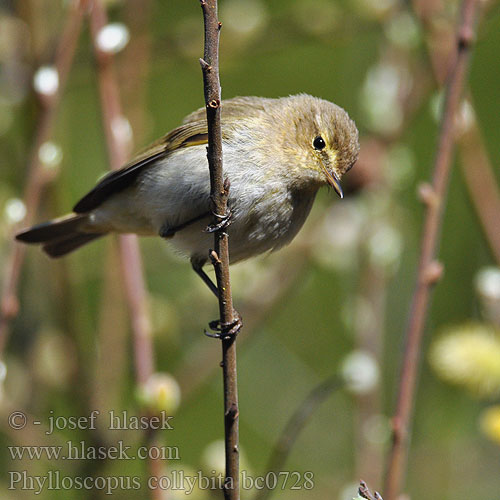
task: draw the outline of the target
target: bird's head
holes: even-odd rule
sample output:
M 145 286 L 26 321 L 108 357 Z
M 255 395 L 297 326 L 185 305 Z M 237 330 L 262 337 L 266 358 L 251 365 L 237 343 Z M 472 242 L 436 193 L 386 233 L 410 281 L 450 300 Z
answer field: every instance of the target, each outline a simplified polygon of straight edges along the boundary
M 299 95 L 287 98 L 287 106 L 295 136 L 293 143 L 299 146 L 298 156 L 297 169 L 300 175 L 301 180 L 315 183 L 319 185 L 327 184 L 334 188 L 338 195 L 342 198 L 343 194 L 340 179 L 353 165 L 357 159 L 359 151 L 358 131 L 354 122 L 342 108 L 328 101 L 306 95 Z

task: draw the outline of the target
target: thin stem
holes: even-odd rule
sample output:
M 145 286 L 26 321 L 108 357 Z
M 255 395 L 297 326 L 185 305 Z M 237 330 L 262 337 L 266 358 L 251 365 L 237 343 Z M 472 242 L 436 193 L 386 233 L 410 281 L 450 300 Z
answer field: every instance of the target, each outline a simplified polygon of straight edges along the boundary
M 476 122 L 474 121 L 469 130 L 460 138 L 458 143 L 461 160 L 461 168 L 466 182 L 466 186 L 491 250 L 500 267 L 500 194 L 497 180 L 493 171 L 489 158 Z
M 154 370 L 154 358 L 150 319 L 147 306 L 147 295 L 143 272 L 139 246 L 136 235 L 120 235 L 119 240 L 119 250 L 125 289 L 125 293 L 129 308 L 132 325 L 136 383 L 141 386 L 149 379 Z M 112 57 L 99 49 L 97 38 L 100 31 L 107 23 L 107 16 L 101 0 L 93 0 L 90 20 L 91 32 L 94 45 L 94 51 L 97 62 L 97 73 L 103 121 L 111 169 L 118 169 L 127 161 L 130 149 L 129 139 L 126 134 L 120 133 L 123 129 L 124 118 L 121 109 L 119 89 L 112 64 Z M 148 459 L 150 476 L 161 476 L 161 464 L 160 460 Z M 156 432 L 148 432 L 145 438 L 148 446 L 156 444 Z M 162 492 L 158 488 L 151 490 L 152 498 L 158 499 L 162 498 Z
M 476 120 L 472 119 L 467 125 L 467 130 L 457 139 L 461 160 L 461 168 L 469 195 L 491 250 L 498 264 L 500 265 L 500 220 L 498 216 L 500 212 L 500 193 L 498 187 L 498 182 L 495 176 Z M 450 30 L 443 27 L 442 23 L 433 23 L 432 19 L 443 14 L 444 6 L 440 3 L 434 4 L 419 0 L 413 0 L 414 9 L 426 30 L 426 41 L 435 78 L 439 84 L 443 83 L 444 76 L 442 70 L 449 58 L 449 52 L 441 49 L 443 45 L 448 48 L 447 38 L 451 38 Z M 486 16 L 488 6 L 482 10 L 482 17 Z M 472 99 L 469 94 L 468 100 L 472 107 Z
M 372 494 L 365 481 L 361 481 L 360 484 L 358 491 L 359 496 L 367 500 L 383 500 L 380 494 L 376 491 Z
M 406 342 L 396 410 L 393 422 L 393 442 L 389 458 L 385 491 L 386 500 L 396 500 L 401 490 L 406 469 L 409 435 L 422 341 L 429 300 L 431 286 L 440 278 L 440 267 L 435 261 L 437 252 L 444 206 L 451 167 L 454 141 L 454 124 L 465 80 L 471 46 L 474 34 L 474 26 L 477 0 L 464 0 L 462 8 L 462 17 L 458 33 L 456 57 L 452 65 L 446 86 L 446 95 L 434 168 L 433 184 L 422 191 L 426 205 L 426 214 L 421 243 L 420 259 L 415 290 L 413 297 L 406 336 Z
M 292 415 L 285 426 L 271 453 L 267 468 L 267 473 L 275 473 L 279 478 L 279 472 L 283 470 L 283 467 L 298 437 L 315 411 L 327 398 L 331 393 L 343 385 L 343 381 L 336 375 L 329 377 L 313 388 Z M 267 500 L 274 490 L 264 487 L 257 492 L 254 500 Z
M 119 244 L 125 285 L 126 296 L 130 309 L 134 339 L 134 351 L 137 382 L 141 384 L 147 381 L 153 371 L 153 350 L 151 336 L 151 326 L 147 308 L 147 296 L 137 238 L 131 235 L 120 236 Z M 102 52 L 96 44 L 97 35 L 107 22 L 107 17 L 101 1 L 97 0 L 93 2 L 91 17 L 91 29 L 96 59 L 98 64 L 97 71 L 104 127 L 108 148 L 110 165 L 112 169 L 118 169 L 127 161 L 130 148 L 128 138 L 120 132 L 124 118 L 122 114 L 119 94 L 119 90 L 112 66 L 112 59 L 110 55 Z
M 51 137 L 54 126 L 59 102 L 73 63 L 83 19 L 89 0 L 76 0 L 70 5 L 62 35 L 56 50 L 54 66 L 58 74 L 59 86 L 56 93 L 50 96 L 40 96 L 41 111 L 36 128 L 34 140 L 27 169 L 28 171 L 24 199 L 26 207 L 26 216 L 23 221 L 24 225 L 28 226 L 32 224 L 37 210 L 42 192 L 47 182 L 51 180 L 52 176 L 44 167 L 39 157 L 39 148 Z M 8 338 L 10 321 L 17 315 L 19 308 L 17 294 L 20 275 L 26 251 L 26 246 L 18 243 L 13 243 L 12 251 L 7 261 L 4 284 L 0 301 L 0 357 L 4 351 Z
M 124 5 L 124 20 L 130 31 L 130 41 L 125 49 L 118 74 L 119 81 L 122 82 L 122 100 L 127 103 L 127 115 L 134 131 L 134 138 L 139 142 L 138 138 L 145 135 L 147 124 L 147 92 L 151 63 L 152 39 L 151 27 L 152 11 L 152 0 L 128 0 Z
M 222 227 L 214 233 L 214 251 L 210 252 L 210 257 L 214 266 L 219 294 L 219 305 L 222 347 L 222 359 L 224 394 L 225 451 L 226 465 L 226 474 L 224 486 L 224 498 L 234 500 L 239 499 L 238 403 L 236 355 L 236 334 L 230 335 L 228 333 L 236 318 L 233 308 L 229 270 L 229 248 L 227 231 Z M 220 218 L 227 215 L 227 202 L 230 184 L 224 181 L 222 163 L 222 140 L 220 111 L 221 97 L 218 57 L 219 36 L 221 25 L 218 20 L 217 9 L 217 0 L 200 0 L 203 13 L 205 39 L 204 58 L 200 61 L 202 68 L 204 84 L 204 91 L 207 113 L 208 135 L 208 150 L 207 154 L 210 172 L 211 197 L 214 215 L 214 227 L 220 223 Z

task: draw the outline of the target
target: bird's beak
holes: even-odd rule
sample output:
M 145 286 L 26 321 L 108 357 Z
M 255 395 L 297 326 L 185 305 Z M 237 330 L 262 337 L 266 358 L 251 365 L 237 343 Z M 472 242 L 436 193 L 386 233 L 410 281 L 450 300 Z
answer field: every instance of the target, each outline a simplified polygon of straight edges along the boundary
M 332 186 L 342 200 L 344 196 L 342 186 L 341 188 L 340 180 L 338 176 L 334 170 L 330 171 L 321 163 L 323 169 L 329 185 Z

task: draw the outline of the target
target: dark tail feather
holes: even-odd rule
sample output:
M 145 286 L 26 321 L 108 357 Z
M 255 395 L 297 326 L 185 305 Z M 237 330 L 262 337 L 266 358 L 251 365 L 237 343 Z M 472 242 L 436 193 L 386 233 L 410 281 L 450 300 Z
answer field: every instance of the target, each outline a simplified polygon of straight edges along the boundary
M 69 233 L 66 237 L 43 245 L 42 249 L 51 257 L 55 258 L 63 256 L 93 240 L 102 236 L 104 234 L 84 233 Z
M 16 235 L 16 240 L 28 243 L 46 243 L 50 241 L 67 237 L 69 233 L 80 232 L 80 228 L 87 220 L 87 214 L 71 214 L 66 216 L 33 226 L 33 227 L 21 232 Z
M 16 239 L 25 243 L 36 244 L 43 244 L 43 249 L 50 257 L 60 257 L 103 235 L 102 233 L 89 233 L 82 230 L 88 219 L 86 214 L 72 214 L 67 216 L 37 225 L 16 235 Z

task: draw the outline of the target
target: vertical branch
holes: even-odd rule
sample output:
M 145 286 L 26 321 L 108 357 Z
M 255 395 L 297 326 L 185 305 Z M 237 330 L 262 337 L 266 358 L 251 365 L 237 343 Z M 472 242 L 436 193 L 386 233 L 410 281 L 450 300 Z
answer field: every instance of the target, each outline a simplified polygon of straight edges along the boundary
M 467 130 L 457 139 L 461 160 L 461 167 L 467 189 L 471 200 L 474 206 L 485 236 L 496 261 L 500 266 L 500 221 L 498 215 L 500 211 L 500 194 L 497 181 L 493 172 L 477 121 L 475 117 L 467 125 Z M 419 0 L 413 0 L 414 9 L 420 19 L 421 23 L 426 29 L 426 40 L 431 63 L 435 78 L 442 85 L 443 77 L 442 67 L 446 67 L 449 56 L 449 50 L 443 50 L 443 46 L 448 49 L 451 44 L 451 34 L 447 28 L 432 22 L 433 16 L 440 16 L 444 7 L 441 3 L 434 4 Z M 470 94 L 468 98 L 471 103 Z
M 153 350 L 151 338 L 151 327 L 147 307 L 147 298 L 138 243 L 136 236 L 120 236 L 120 249 L 126 296 L 130 309 L 134 342 L 134 352 L 137 381 L 140 385 L 145 382 L 153 372 Z M 110 55 L 100 50 L 96 42 L 98 33 L 107 23 L 106 13 L 100 0 L 95 0 L 92 5 L 92 9 L 90 22 L 95 54 L 98 65 L 98 78 L 104 126 L 108 148 L 110 164 L 112 169 L 118 169 L 126 162 L 129 152 L 128 138 L 121 131 L 123 119 L 119 97 L 119 91 L 111 63 L 112 59 Z
M 396 410 L 393 422 L 393 442 L 389 458 L 385 491 L 386 500 L 396 500 L 401 490 L 407 462 L 407 453 L 410 423 L 413 411 L 413 403 L 417 380 L 418 367 L 431 286 L 439 279 L 441 269 L 436 260 L 442 218 L 451 167 L 454 141 L 454 124 L 465 80 L 471 46 L 474 35 L 474 24 L 477 4 L 477 0 L 464 0 L 462 7 L 462 17 L 458 33 L 456 57 L 452 65 L 446 86 L 446 95 L 437 151 L 434 163 L 433 184 L 422 189 L 421 193 L 426 206 L 426 217 L 421 242 L 420 260 L 406 335 L 406 342 Z
M 154 369 L 154 360 L 150 318 L 147 307 L 147 295 L 143 272 L 139 246 L 136 235 L 120 235 L 119 240 L 119 250 L 125 289 L 125 295 L 129 306 L 132 325 L 136 383 L 141 386 L 149 379 Z M 98 79 L 103 121 L 111 168 L 116 169 L 120 168 L 128 159 L 129 149 L 128 137 L 123 132 L 124 118 L 122 114 L 119 89 L 112 65 L 112 59 L 111 55 L 100 50 L 97 41 L 99 32 L 107 23 L 107 16 L 101 0 L 93 0 L 90 23 L 92 37 L 97 65 L 97 75 Z M 148 459 L 150 476 L 161 476 L 161 465 L 160 460 Z M 149 444 L 155 442 L 156 436 L 154 432 L 149 432 L 146 437 Z M 150 491 L 153 498 L 161 498 L 161 490 L 157 489 Z
M 475 206 L 478 217 L 491 250 L 500 267 L 500 194 L 497 181 L 477 124 L 475 120 L 471 127 L 459 140 L 459 150 L 461 158 L 461 168 L 471 200 Z
M 61 38 L 57 47 L 54 64 L 59 80 L 59 85 L 56 93 L 50 96 L 40 96 L 41 112 L 37 125 L 32 149 L 28 165 L 27 181 L 24 196 L 26 208 L 26 216 L 22 223 L 26 225 L 32 225 L 43 188 L 51 178 L 51 174 L 43 168 L 39 155 L 40 147 L 50 139 L 54 126 L 57 108 L 73 62 L 88 0 L 75 0 L 70 6 Z M 17 291 L 22 266 L 24 261 L 26 246 L 15 242 L 6 267 L 5 280 L 0 301 L 0 356 L 5 348 L 7 340 L 9 322 L 17 315 L 18 307 Z
M 145 135 L 145 130 L 148 125 L 146 99 L 148 76 L 150 74 L 152 43 L 151 25 L 152 5 L 152 0 L 128 0 L 124 6 L 125 21 L 130 31 L 130 41 L 125 49 L 118 76 L 120 82 L 123 82 L 122 89 L 122 96 L 123 102 L 127 102 L 127 114 L 133 129 L 135 138 Z
M 236 334 L 228 334 L 235 322 L 230 284 L 228 235 L 221 221 L 227 220 L 227 203 L 230 183 L 224 181 L 222 163 L 222 140 L 220 110 L 221 98 L 218 57 L 220 25 L 217 14 L 217 0 L 200 0 L 204 19 L 205 35 L 204 58 L 200 60 L 203 73 L 208 130 L 208 150 L 207 154 L 210 172 L 211 196 L 214 219 L 214 251 L 210 252 L 210 257 L 214 266 L 219 294 L 220 323 L 223 358 L 222 362 L 224 391 L 225 443 L 226 473 L 224 488 L 224 498 L 233 500 L 239 499 L 239 460 L 238 437 L 238 407 L 236 353 Z
M 372 494 L 365 481 L 361 481 L 358 490 L 359 497 L 363 498 L 367 500 L 383 500 L 380 494 L 376 491 Z

